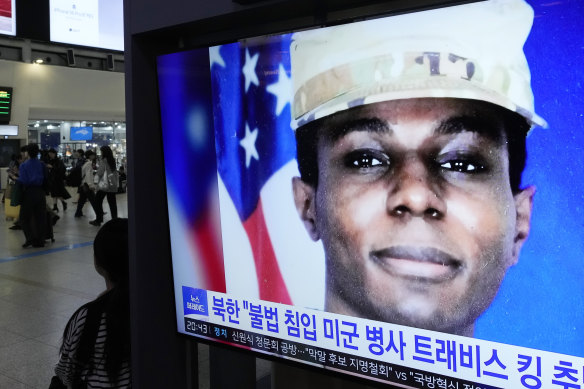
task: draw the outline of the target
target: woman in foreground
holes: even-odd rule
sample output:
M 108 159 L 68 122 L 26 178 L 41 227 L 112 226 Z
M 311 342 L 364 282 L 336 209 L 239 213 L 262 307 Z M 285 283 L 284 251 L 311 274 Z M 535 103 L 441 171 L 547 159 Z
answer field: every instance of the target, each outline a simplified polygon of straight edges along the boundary
M 73 315 L 66 326 L 60 351 L 60 359 L 55 369 L 56 376 L 52 380 L 50 388 L 131 388 L 130 359 L 129 287 L 128 262 L 128 219 L 113 219 L 106 223 L 99 231 L 94 241 L 94 258 L 96 271 L 106 280 L 106 290 L 97 299 L 82 306 Z

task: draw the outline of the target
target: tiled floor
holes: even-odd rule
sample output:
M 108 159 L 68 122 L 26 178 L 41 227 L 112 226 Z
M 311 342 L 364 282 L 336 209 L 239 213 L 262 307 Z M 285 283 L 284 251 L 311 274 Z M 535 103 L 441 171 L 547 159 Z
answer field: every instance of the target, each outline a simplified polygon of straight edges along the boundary
M 47 388 L 53 373 L 54 366 L 58 359 L 58 351 L 64 327 L 71 314 L 81 305 L 93 299 L 106 288 L 104 281 L 95 271 L 93 265 L 92 243 L 98 228 L 87 223 L 95 217 L 89 203 L 84 208 L 85 217 L 74 219 L 74 205 L 70 198 L 68 211 L 63 212 L 60 205 L 60 218 L 54 229 L 55 241 L 42 248 L 20 248 L 25 239 L 22 231 L 8 230 L 12 223 L 6 220 L 3 203 L 0 210 L 0 388 Z M 127 217 L 127 206 L 126 195 L 118 195 L 119 217 Z M 105 211 L 109 210 L 105 200 Z
M 48 387 L 56 363 L 63 330 L 70 316 L 79 306 L 93 299 L 106 288 L 104 281 L 96 272 L 93 265 L 92 243 L 98 228 L 87 223 L 95 217 L 89 204 L 85 204 L 84 217 L 74 219 L 75 206 L 70 198 L 68 211 L 63 212 L 60 204 L 60 218 L 54 229 L 55 241 L 42 248 L 21 248 L 25 238 L 22 232 L 10 230 L 13 221 L 6 221 L 3 203 L 0 210 L 0 389 L 43 388 Z M 199 385 L 201 389 L 209 388 L 209 347 L 199 344 Z M 271 368 L 270 362 L 257 358 L 256 376 L 259 381 L 259 387 L 264 387 Z M 127 217 L 127 195 L 117 195 L 118 212 L 120 217 Z M 107 213 L 109 209 L 104 200 L 104 208 Z M 105 221 L 110 218 L 106 214 Z

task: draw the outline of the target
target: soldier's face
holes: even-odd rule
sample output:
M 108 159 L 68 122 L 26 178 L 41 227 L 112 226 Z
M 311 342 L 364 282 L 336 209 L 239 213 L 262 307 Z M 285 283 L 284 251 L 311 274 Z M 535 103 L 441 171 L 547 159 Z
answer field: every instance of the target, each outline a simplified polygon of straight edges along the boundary
M 508 268 L 517 261 L 521 246 L 528 235 L 533 189 L 529 187 L 514 196 L 509 185 L 508 154 L 502 121 L 491 106 L 467 100 L 443 99 L 411 99 L 369 105 L 334 115 L 324 122 L 318 142 L 318 186 L 314 188 L 298 179 L 294 181 L 295 200 L 301 217 L 313 239 L 322 239 L 326 255 L 326 309 L 330 311 L 394 323 L 471 336 L 476 318 L 490 305 Z

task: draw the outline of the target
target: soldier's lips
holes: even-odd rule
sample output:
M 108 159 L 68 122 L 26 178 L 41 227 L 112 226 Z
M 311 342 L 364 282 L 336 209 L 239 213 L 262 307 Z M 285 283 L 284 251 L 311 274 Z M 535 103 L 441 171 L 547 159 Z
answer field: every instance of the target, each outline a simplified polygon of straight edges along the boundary
M 369 257 L 384 270 L 389 273 L 395 276 L 405 278 L 436 283 L 446 281 L 455 277 L 463 269 L 463 262 L 443 251 L 432 247 L 402 246 L 393 246 L 384 249 L 371 251 Z

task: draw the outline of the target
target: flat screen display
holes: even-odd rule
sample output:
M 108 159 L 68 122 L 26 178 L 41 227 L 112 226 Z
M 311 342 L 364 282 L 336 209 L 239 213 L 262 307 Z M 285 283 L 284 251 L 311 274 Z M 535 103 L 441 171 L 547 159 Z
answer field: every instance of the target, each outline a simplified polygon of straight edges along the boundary
M 0 0 L 0 34 L 11 35 L 13 36 L 16 35 L 16 25 L 15 4 L 15 0 Z
M 20 153 L 20 140 L 16 139 L 0 139 L 0 167 L 9 167 L 10 161 L 17 157 Z
M 16 125 L 0 125 L 0 136 L 14 136 L 18 135 L 18 126 Z
M 123 2 L 115 0 L 89 0 L 85 1 L 65 0 L 50 0 L 50 40 L 55 42 L 122 51 L 124 50 L 123 39 Z
M 73 141 L 87 141 L 92 140 L 93 136 L 93 127 L 89 126 L 86 126 L 82 127 L 71 127 L 70 130 L 70 140 Z
M 406 388 L 584 388 L 584 270 L 584 235 L 582 197 L 584 190 L 584 101 L 581 97 L 582 60 L 584 5 L 578 2 L 493 0 L 286 34 L 265 36 L 159 56 L 157 66 L 178 332 Z
M 11 109 L 13 97 L 13 89 L 10 87 L 0 87 L 0 123 L 5 124 L 9 123 L 11 118 Z

